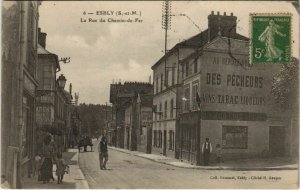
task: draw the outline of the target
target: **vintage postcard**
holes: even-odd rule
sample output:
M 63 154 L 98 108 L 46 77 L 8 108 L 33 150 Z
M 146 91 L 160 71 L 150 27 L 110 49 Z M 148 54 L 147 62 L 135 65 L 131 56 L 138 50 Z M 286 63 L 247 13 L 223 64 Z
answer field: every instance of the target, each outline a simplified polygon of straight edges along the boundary
M 176 1 L 2 1 L 1 86 L 1 188 L 34 189 L 295 189 L 299 187 L 299 1 Z

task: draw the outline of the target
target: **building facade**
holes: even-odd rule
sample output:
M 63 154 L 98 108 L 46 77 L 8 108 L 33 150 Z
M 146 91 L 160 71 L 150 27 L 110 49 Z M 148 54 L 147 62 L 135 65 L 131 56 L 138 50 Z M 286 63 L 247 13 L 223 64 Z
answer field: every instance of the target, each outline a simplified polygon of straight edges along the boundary
M 183 87 L 182 112 L 178 118 L 179 127 L 177 133 L 177 143 L 176 151 L 179 158 L 198 165 L 202 163 L 201 145 L 209 138 L 213 146 L 212 158 L 214 158 L 216 144 L 222 146 L 223 160 L 230 160 L 238 158 L 246 158 L 263 157 L 268 155 L 277 156 L 288 156 L 290 144 L 289 139 L 291 134 L 287 116 L 275 102 L 271 90 L 273 78 L 279 72 L 281 65 L 253 65 L 249 64 L 249 39 L 236 33 L 236 24 L 237 17 L 230 15 L 213 14 L 208 16 L 208 31 L 212 31 L 208 34 L 208 39 L 202 47 L 182 61 L 183 75 L 182 87 Z
M 39 84 L 37 91 L 36 114 L 36 119 L 38 135 L 39 149 L 42 148 L 43 142 L 44 137 L 47 132 L 54 134 L 52 135 L 58 135 L 62 133 L 55 124 L 56 103 L 56 92 L 57 88 L 56 77 L 56 72 L 60 71 L 60 67 L 57 55 L 50 52 L 46 50 L 46 33 L 42 32 L 39 27 L 38 34 L 38 57 L 37 76 Z
M 1 112 L 2 119 L 1 132 L 1 168 L 4 179 L 10 184 L 11 188 L 22 188 L 22 177 L 30 176 L 32 168 L 31 162 L 36 152 L 37 146 L 35 128 L 36 128 L 35 121 L 35 94 L 38 84 L 36 76 L 37 56 L 37 44 L 38 12 L 40 1 L 11 1 L 2 3 L 2 89 L 2 94 L 1 98 L 2 103 Z
M 177 117 L 182 111 L 181 105 L 182 91 L 182 72 L 181 61 L 194 52 L 203 45 L 203 42 L 207 40 L 207 36 L 208 30 L 206 30 L 188 39 L 177 44 L 172 48 L 158 61 L 152 66 L 153 74 L 153 82 L 154 88 L 153 105 L 155 109 L 153 115 L 152 150 L 153 153 L 160 154 L 167 156 L 174 157 L 178 157 L 175 154 L 175 140 L 177 124 Z
M 152 137 L 151 139 L 152 131 L 152 92 L 148 94 L 138 94 L 132 98 L 132 102 L 125 110 L 125 132 L 124 143 L 125 147 L 124 148 L 135 151 L 137 150 L 142 152 L 151 153 L 151 145 Z
M 150 83 L 138 82 L 124 82 L 123 84 L 121 83 L 111 84 L 110 89 L 110 103 L 112 103 L 112 113 L 113 123 L 115 123 L 110 125 L 111 126 L 112 126 L 109 131 L 109 137 L 112 141 L 109 143 L 111 144 L 118 147 L 122 148 L 126 148 L 127 147 L 128 133 L 129 133 L 125 126 L 125 114 L 126 108 L 128 108 L 132 103 L 132 98 L 137 96 L 137 94 L 147 94 L 152 91 L 152 86 Z
M 153 113 L 153 95 L 152 93 L 150 94 L 139 94 L 136 101 L 137 101 L 136 111 L 137 113 L 137 121 L 138 119 L 137 126 L 138 133 L 137 136 L 137 150 L 143 152 L 150 154 L 152 151 L 152 123 L 153 117 L 152 119 Z

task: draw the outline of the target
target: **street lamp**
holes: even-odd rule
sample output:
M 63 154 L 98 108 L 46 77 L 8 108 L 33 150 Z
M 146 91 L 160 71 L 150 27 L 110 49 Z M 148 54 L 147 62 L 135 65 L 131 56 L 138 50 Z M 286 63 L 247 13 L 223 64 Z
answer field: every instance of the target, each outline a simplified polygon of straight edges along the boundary
M 62 73 L 57 80 L 58 88 L 60 89 L 64 89 L 66 83 L 66 79 L 64 75 Z M 49 90 L 43 89 L 45 90 L 36 90 L 35 96 L 38 97 L 44 96 L 51 93 L 52 92 L 56 93 L 58 91 L 56 90 Z
M 64 89 L 66 83 L 66 79 L 64 75 L 62 73 L 57 80 L 58 86 L 60 89 Z

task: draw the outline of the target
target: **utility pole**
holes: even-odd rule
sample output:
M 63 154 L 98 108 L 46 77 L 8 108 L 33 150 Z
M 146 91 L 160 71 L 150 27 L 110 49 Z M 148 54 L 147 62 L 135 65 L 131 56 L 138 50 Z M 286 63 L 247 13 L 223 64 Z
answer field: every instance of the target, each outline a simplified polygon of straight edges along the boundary
M 166 30 L 165 31 L 165 48 L 164 52 L 165 62 L 165 78 L 164 83 L 167 88 L 167 61 L 166 57 L 167 51 L 167 38 L 168 30 L 172 29 L 171 28 L 171 2 L 170 0 L 166 0 L 163 2 L 162 11 L 162 29 Z

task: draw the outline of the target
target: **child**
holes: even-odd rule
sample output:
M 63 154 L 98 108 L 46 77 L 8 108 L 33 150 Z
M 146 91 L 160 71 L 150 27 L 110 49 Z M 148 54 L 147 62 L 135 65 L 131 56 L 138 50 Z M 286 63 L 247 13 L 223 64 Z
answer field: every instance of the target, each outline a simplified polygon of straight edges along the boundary
M 66 165 L 65 161 L 62 157 L 62 153 L 59 152 L 57 155 L 56 164 L 56 174 L 58 177 L 58 182 L 56 183 L 60 184 L 58 183 L 62 183 L 63 178 L 65 171 L 65 170 L 68 166 Z
M 36 155 L 34 160 L 33 175 L 34 177 L 37 173 L 38 177 L 40 175 L 39 171 L 41 166 L 41 163 L 42 159 L 40 155 Z
M 217 162 L 220 163 L 221 163 L 222 159 L 222 149 L 220 144 L 217 144 L 216 146 L 216 150 Z

